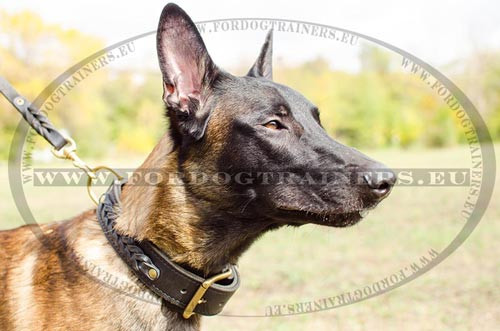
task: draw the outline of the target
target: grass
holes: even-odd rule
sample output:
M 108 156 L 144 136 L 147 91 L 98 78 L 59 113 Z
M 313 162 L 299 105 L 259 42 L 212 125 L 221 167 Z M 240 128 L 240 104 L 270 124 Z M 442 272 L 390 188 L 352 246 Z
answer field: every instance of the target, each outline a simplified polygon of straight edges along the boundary
M 344 230 L 314 226 L 305 226 L 298 229 L 283 229 L 267 234 L 250 248 L 240 261 L 242 285 L 223 313 L 229 315 L 263 315 L 267 306 L 303 302 L 333 296 L 369 285 L 394 273 L 425 255 L 430 248 L 440 251 L 455 237 L 464 224 L 459 215 L 467 191 L 466 187 L 396 187 L 390 197 L 358 225 Z M 481 222 L 462 247 L 430 272 L 400 288 L 372 299 L 329 311 L 290 317 L 263 317 L 259 318 L 218 316 L 203 319 L 203 330 L 401 330 L 495 330 L 500 323 L 499 299 L 500 295 L 498 280 L 500 273 L 498 238 L 500 234 L 500 192 L 497 185 L 490 206 Z M 83 187 L 61 188 L 31 187 L 26 187 L 29 206 L 40 223 L 73 216 L 91 206 Z M 374 151 L 367 153 L 393 167 L 469 167 L 470 158 L 466 146 L 436 150 L 388 150 Z M 7 165 L 1 166 L 0 179 L 4 184 L 0 189 L 0 228 L 10 228 L 24 224 L 14 205 L 7 180 Z M 105 163 L 114 166 L 137 166 L 141 160 L 114 161 Z M 500 145 L 495 149 L 500 156 Z

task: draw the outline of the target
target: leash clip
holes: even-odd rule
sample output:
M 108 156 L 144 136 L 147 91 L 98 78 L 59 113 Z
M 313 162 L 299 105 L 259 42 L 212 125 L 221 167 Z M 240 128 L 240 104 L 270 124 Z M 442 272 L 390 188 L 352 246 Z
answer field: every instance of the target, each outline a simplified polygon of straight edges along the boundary
M 94 180 L 97 179 L 97 173 L 101 170 L 105 170 L 109 171 L 116 177 L 120 180 L 124 179 L 116 171 L 108 167 L 100 166 L 92 168 L 79 157 L 76 152 L 77 148 L 76 142 L 72 138 L 65 134 L 61 134 L 67 142 L 59 151 L 54 147 L 51 151 L 54 156 L 60 159 L 64 159 L 71 160 L 74 166 L 79 169 L 83 170 L 88 177 L 87 184 L 87 192 L 91 200 L 97 205 L 99 204 L 99 200 L 91 188 Z
M 54 156 L 60 159 L 64 159 L 71 160 L 74 166 L 82 170 L 86 173 L 89 178 L 95 179 L 96 175 L 92 168 L 91 168 L 82 160 L 80 158 L 76 153 L 77 147 L 76 142 L 72 138 L 65 134 L 63 136 L 67 143 L 64 147 L 58 150 L 54 147 L 51 151 Z

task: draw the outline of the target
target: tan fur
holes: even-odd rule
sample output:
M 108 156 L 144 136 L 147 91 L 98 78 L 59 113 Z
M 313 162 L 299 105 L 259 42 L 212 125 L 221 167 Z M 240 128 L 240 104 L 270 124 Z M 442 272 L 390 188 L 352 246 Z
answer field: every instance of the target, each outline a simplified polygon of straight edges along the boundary
M 166 317 L 162 314 L 159 302 L 132 274 L 108 243 L 96 219 L 95 210 L 90 210 L 69 221 L 40 226 L 26 226 L 12 230 L 0 232 L 0 257 L 5 267 L 0 274 L 0 320 L 1 330 L 195 330 L 199 328 L 199 319 L 197 315 L 186 321 L 178 313 L 168 312 Z M 120 232 L 129 234 L 141 239 L 147 238 L 156 243 L 177 261 L 188 262 L 198 266 L 203 257 L 192 252 L 198 239 L 202 237 L 190 224 L 198 219 L 181 185 L 166 189 L 169 185 L 159 186 L 138 185 L 125 187 L 122 194 L 121 215 L 117 222 L 117 228 Z M 177 155 L 166 135 L 140 168 L 169 169 L 175 170 Z M 166 200 L 164 211 L 155 211 L 158 207 L 158 200 Z M 156 222 L 150 217 L 158 213 L 160 222 Z M 169 222 L 174 213 L 176 222 Z M 158 194 L 165 194 L 161 199 Z
M 90 210 L 69 221 L 40 226 L 26 226 L 13 230 L 0 232 L 0 258 L 6 267 L 0 274 L 0 320 L 1 330 L 197 330 L 200 324 L 199 315 L 184 321 L 179 313 L 169 311 L 162 315 L 159 299 L 151 294 L 134 276 L 108 243 L 97 221 L 95 210 Z M 231 198 L 224 185 L 216 188 L 183 181 L 175 176 L 179 170 L 179 151 L 174 147 L 167 133 L 128 182 L 132 182 L 152 169 L 159 171 L 172 180 L 164 180 L 156 185 L 124 185 L 116 228 L 120 233 L 132 236 L 140 240 L 147 239 L 153 242 L 175 261 L 208 274 L 228 262 L 235 262 L 241 251 L 263 231 L 266 225 L 253 224 L 253 234 L 242 234 L 238 240 L 227 237 L 215 238 L 213 233 L 204 230 L 201 220 L 207 210 L 216 210 Z M 212 174 L 216 173 L 216 163 L 229 130 L 228 120 L 221 111 L 215 111 L 206 133 L 207 143 L 197 147 L 182 165 L 185 171 L 196 171 Z
M 154 200 L 156 187 L 149 185 L 129 185 L 124 187 L 121 198 L 122 205 L 120 217 L 117 221 L 116 229 L 122 233 L 141 239 L 143 239 L 144 231 L 146 220 L 152 208 L 154 208 Z M 169 136 L 165 134 L 144 162 L 132 176 L 131 181 L 135 179 L 142 180 L 142 170 L 155 169 L 161 169 L 166 162 L 167 158 L 172 151 L 173 146 Z
M 127 267 L 108 244 L 94 216 L 94 211 L 89 211 L 68 222 L 54 224 L 46 237 L 45 246 L 35 238 L 31 230 L 36 231 L 32 225 L 1 233 L 1 256 L 6 266 L 2 274 L 0 317 L 1 330 L 158 330 L 175 329 L 180 325 L 173 315 L 169 329 L 168 320 L 161 314 L 158 302 L 146 302 L 127 295 L 133 293 L 137 295 L 147 291 L 130 273 Z M 121 282 L 131 284 L 138 289 L 134 291 L 130 288 L 125 292 L 120 291 L 114 277 L 119 278 Z M 197 323 L 196 319 L 190 323 L 194 328 Z M 106 286 L 103 282 L 111 283 L 115 286 Z

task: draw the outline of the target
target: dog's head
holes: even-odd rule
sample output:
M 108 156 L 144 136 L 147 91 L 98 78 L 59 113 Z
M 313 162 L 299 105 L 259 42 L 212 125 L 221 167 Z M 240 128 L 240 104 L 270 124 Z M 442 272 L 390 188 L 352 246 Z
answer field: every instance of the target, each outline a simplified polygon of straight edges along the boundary
M 164 8 L 160 20 L 157 37 L 157 47 L 160 66 L 163 77 L 164 99 L 170 124 L 170 131 L 179 155 L 179 171 L 186 173 L 202 174 L 211 179 L 208 183 L 197 176 L 188 175 L 183 178 L 189 193 L 207 202 L 216 204 L 216 208 L 236 216 L 269 219 L 278 224 L 295 224 L 314 223 L 333 226 L 349 226 L 360 220 L 367 209 L 371 208 L 388 195 L 395 181 L 395 175 L 384 166 L 359 152 L 330 138 L 321 125 L 318 108 L 298 92 L 288 87 L 272 81 L 272 33 L 269 33 L 257 60 L 246 76 L 236 77 L 222 70 L 214 64 L 195 25 L 185 12 L 176 5 L 170 4 Z

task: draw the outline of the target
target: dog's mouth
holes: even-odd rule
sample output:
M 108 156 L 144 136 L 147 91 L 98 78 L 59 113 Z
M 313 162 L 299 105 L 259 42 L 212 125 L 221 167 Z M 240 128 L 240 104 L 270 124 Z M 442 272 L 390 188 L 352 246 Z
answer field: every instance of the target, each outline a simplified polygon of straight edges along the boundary
M 291 224 L 298 224 L 296 225 L 311 223 L 328 226 L 337 227 L 348 227 L 354 225 L 367 216 L 371 208 L 367 208 L 355 211 L 347 212 L 342 212 L 328 213 L 330 212 L 321 213 L 304 210 L 295 210 L 283 208 L 278 208 L 278 217 L 284 219 Z

